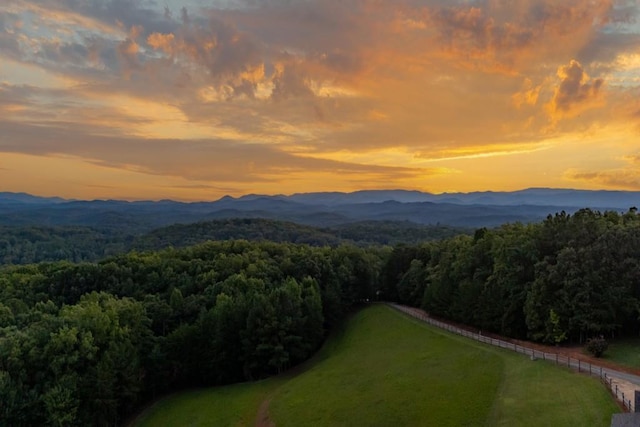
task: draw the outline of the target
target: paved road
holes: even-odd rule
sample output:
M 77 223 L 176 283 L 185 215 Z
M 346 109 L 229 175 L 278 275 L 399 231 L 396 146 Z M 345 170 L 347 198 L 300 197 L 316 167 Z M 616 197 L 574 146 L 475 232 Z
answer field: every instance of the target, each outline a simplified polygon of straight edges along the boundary
M 463 336 L 482 342 L 530 356 L 533 359 L 541 359 L 572 368 L 578 371 L 600 377 L 610 387 L 612 392 L 630 411 L 633 407 L 633 392 L 640 389 L 640 376 L 592 363 L 569 357 L 556 353 L 543 352 L 537 349 L 490 337 L 485 336 L 480 333 L 471 332 L 429 317 L 427 313 L 417 308 L 390 303 L 389 306 L 432 325 Z M 630 384 L 623 384 L 615 379 L 622 380 Z

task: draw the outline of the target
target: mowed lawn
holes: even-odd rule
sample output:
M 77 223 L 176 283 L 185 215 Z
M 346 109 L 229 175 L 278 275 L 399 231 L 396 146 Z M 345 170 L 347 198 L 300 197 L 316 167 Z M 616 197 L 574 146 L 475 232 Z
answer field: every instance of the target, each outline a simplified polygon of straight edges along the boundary
M 293 378 L 283 377 L 260 382 L 179 394 L 158 403 L 141 418 L 140 426 L 255 426 L 256 415 L 262 402 L 269 399 L 269 416 L 276 426 L 505 426 L 609 426 L 612 414 L 620 411 L 605 388 L 596 380 L 541 361 L 532 361 L 523 356 L 497 349 L 446 333 L 405 316 L 386 306 L 372 306 L 354 315 L 341 332 L 328 341 L 306 371 Z
M 260 405 L 281 382 L 277 377 L 253 383 L 245 383 L 228 386 L 188 391 L 172 395 L 155 403 L 135 420 L 132 425 L 141 427 L 174 426 L 212 426 L 255 426 L 257 412 Z
M 610 342 L 607 350 L 604 354 L 604 359 L 626 366 L 633 368 L 640 369 L 640 338 L 628 338 L 624 339 L 619 339 Z

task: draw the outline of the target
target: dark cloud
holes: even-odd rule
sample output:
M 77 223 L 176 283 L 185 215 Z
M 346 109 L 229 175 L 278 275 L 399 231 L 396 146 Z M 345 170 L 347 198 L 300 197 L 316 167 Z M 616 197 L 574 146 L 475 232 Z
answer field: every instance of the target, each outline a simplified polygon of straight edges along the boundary
M 253 75 L 265 65 L 261 46 L 247 34 L 239 31 L 234 26 L 212 16 L 206 27 L 190 25 L 188 18 L 180 29 L 173 33 L 152 33 L 146 39 L 147 45 L 169 56 L 173 62 L 186 59 L 201 66 L 207 73 L 212 82 L 231 86 L 235 94 L 244 94 L 253 97 L 256 82 L 263 76 Z
M 483 51 L 505 49 L 509 50 L 525 48 L 532 43 L 534 34 L 532 29 L 509 22 L 497 22 L 490 11 L 486 11 L 478 7 L 467 7 L 463 8 L 446 8 L 431 12 L 429 18 L 438 28 L 442 42 L 449 48 L 471 47 Z
M 182 7 L 181 10 L 181 20 L 184 26 L 185 25 L 189 25 L 191 22 L 191 20 L 189 16 L 188 11 L 186 7 Z
M 246 2 L 252 7 L 226 10 L 221 10 L 217 13 L 233 20 L 242 28 L 249 30 L 262 40 L 266 40 L 279 46 L 287 46 L 293 49 L 303 49 L 307 52 L 314 53 L 323 53 L 328 46 L 348 48 L 359 43 L 359 33 L 370 23 L 371 9 L 367 7 L 372 2 L 348 0 L 337 2 L 313 1 L 259 1 Z M 376 35 L 369 32 L 369 39 L 375 40 Z M 393 10 L 388 6 L 386 10 Z
M 179 23 L 166 18 L 164 11 L 156 2 L 145 2 L 137 0 L 94 0 L 90 1 L 76 0 L 35 0 L 34 3 L 39 4 L 53 10 L 58 10 L 77 13 L 90 17 L 109 25 L 121 25 L 127 29 L 139 25 L 142 29 L 142 35 L 145 36 L 153 32 L 170 32 L 176 29 Z
M 21 22 L 17 14 L 11 13 L 5 13 L 0 10 L 0 51 L 2 55 L 11 58 L 19 58 L 21 50 L 18 40 L 17 34 L 20 28 Z
M 451 1 L 444 6 L 431 5 L 424 8 L 423 17 L 436 32 L 442 49 L 460 59 L 465 58 L 464 65 L 480 69 L 512 72 L 524 66 L 534 66 L 538 63 L 528 63 L 532 59 L 543 56 L 546 61 L 555 60 L 564 56 L 569 48 L 574 51 L 586 46 L 590 39 L 586 34 L 592 34 L 612 20 L 610 16 L 613 10 L 612 0 L 597 0 L 590 2 L 579 0 L 554 1 L 550 0 L 532 0 L 515 2 L 503 0 L 479 0 L 473 2 Z
M 638 31 L 634 31 L 632 26 L 638 24 L 638 19 L 640 15 L 640 3 L 634 0 L 621 0 L 612 2 L 612 6 L 608 11 L 606 18 L 600 21 L 605 24 L 602 31 L 593 32 L 584 47 L 577 53 L 576 58 L 583 63 L 599 62 L 599 65 L 606 70 L 606 65 L 602 66 L 601 64 L 611 62 L 621 53 L 636 50 L 638 45 L 640 45 L 640 35 Z
M 576 54 L 576 59 L 582 63 L 591 63 L 603 72 L 610 72 L 615 70 L 615 61 L 619 55 L 628 52 L 633 52 L 640 44 L 640 34 L 628 32 L 597 32 L 593 34 L 589 42 L 581 49 Z
M 0 32 L 5 32 L 12 33 L 20 24 L 20 20 L 18 15 L 14 13 L 8 12 L 4 12 L 0 14 Z
M 274 86 L 271 96 L 276 101 L 284 100 L 293 97 L 311 97 L 314 95 L 309 85 L 311 83 L 305 79 L 304 74 L 300 73 L 296 68 L 295 65 L 287 65 L 274 74 L 273 81 Z
M 389 37 L 389 23 L 393 20 L 398 4 L 373 1 L 355 0 L 347 0 L 339 2 L 309 1 L 296 2 L 286 1 L 275 1 L 243 2 L 245 7 L 215 10 L 210 13 L 221 19 L 234 23 L 240 30 L 251 34 L 253 39 L 261 41 L 266 72 L 271 76 L 270 70 L 272 66 L 279 64 L 283 57 L 296 56 L 302 64 L 297 64 L 295 72 L 303 75 L 303 79 L 329 80 L 340 79 L 348 80 L 357 75 L 367 68 L 367 56 L 381 48 L 384 44 L 393 41 Z
M 560 68 L 558 74 L 561 79 L 560 84 L 557 89 L 553 100 L 553 104 L 557 110 L 566 112 L 579 105 L 589 102 L 598 96 L 604 82 L 603 78 L 590 79 L 579 62 L 572 60 L 568 65 Z
M 609 14 L 610 23 L 614 25 L 627 24 L 634 24 L 638 22 L 638 18 L 640 11 L 640 4 L 634 0 L 614 1 Z

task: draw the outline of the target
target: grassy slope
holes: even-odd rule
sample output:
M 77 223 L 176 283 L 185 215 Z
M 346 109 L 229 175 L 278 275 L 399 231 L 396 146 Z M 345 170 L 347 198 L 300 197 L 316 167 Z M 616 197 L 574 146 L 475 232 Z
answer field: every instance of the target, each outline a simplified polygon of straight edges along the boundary
M 533 362 L 521 355 L 505 354 L 506 368 L 502 385 L 496 398 L 494 408 L 487 424 L 494 426 L 609 426 L 612 413 L 621 412 L 604 386 L 595 379 L 540 361 Z
M 307 425 L 320 426 L 355 426 L 474 425 L 537 426 L 609 425 L 611 414 L 619 410 L 604 388 L 595 380 L 540 361 L 533 362 L 524 357 L 450 335 L 398 314 L 387 307 L 375 306 L 360 312 L 349 322 L 344 332 L 331 339 L 314 360 L 309 370 L 292 379 L 284 378 L 179 394 L 160 402 L 144 415 L 141 426 L 240 426 L 253 425 L 260 403 L 267 398 L 271 399 L 269 414 L 278 427 Z
M 248 383 L 184 392 L 173 395 L 159 401 L 141 415 L 133 424 L 139 427 L 174 426 L 196 426 L 200 427 L 209 426 L 254 426 L 257 411 L 262 401 L 282 382 L 278 377 L 266 380 L 254 383 Z
M 355 315 L 347 330 L 331 350 L 331 356 L 302 375 L 285 384 L 271 402 L 272 418 L 278 426 L 312 425 L 316 426 L 363 425 L 371 426 L 408 425 L 465 425 L 475 420 L 487 418 L 504 369 L 503 362 L 500 356 L 432 332 L 422 326 L 399 316 L 385 307 L 378 306 Z
M 621 339 L 610 342 L 608 350 L 604 354 L 604 359 L 610 361 L 633 368 L 640 369 L 640 339 L 636 338 L 628 338 L 626 339 Z

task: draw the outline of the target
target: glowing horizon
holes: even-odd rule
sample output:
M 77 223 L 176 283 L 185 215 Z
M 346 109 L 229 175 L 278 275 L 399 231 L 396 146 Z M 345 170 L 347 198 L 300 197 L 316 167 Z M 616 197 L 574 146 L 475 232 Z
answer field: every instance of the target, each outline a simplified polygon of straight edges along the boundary
M 430 192 L 513 191 L 532 187 L 625 190 L 640 190 L 640 19 L 640 5 L 626 0 L 567 1 L 525 0 L 519 2 L 419 0 L 381 2 L 372 0 L 320 1 L 185 0 L 160 7 L 153 1 L 4 0 L 0 6 L 0 190 L 78 199 L 213 200 L 226 195 L 401 189 Z

